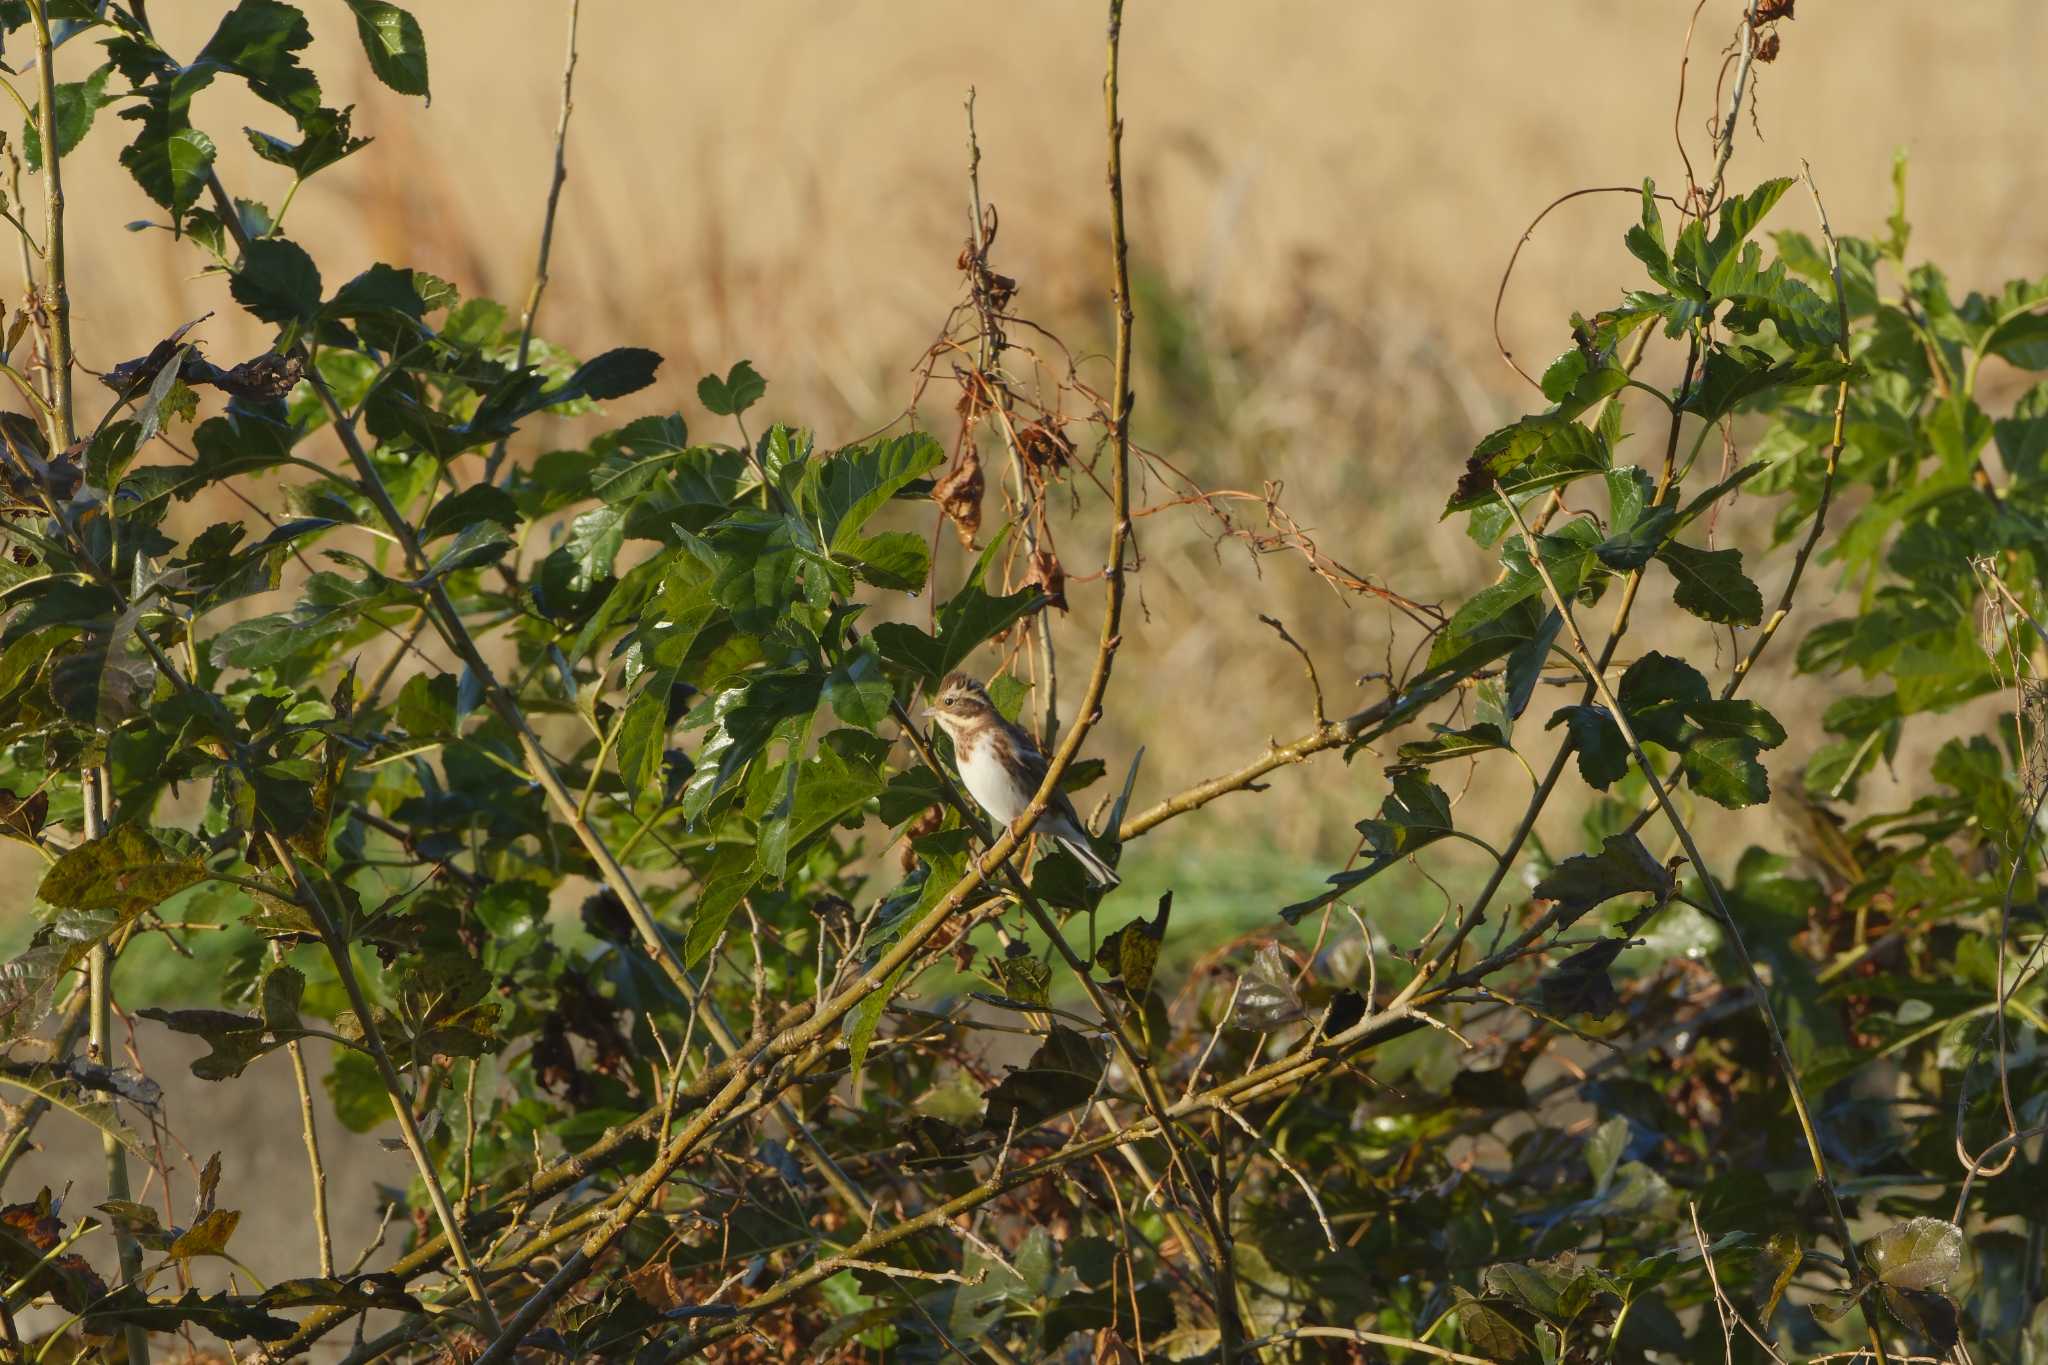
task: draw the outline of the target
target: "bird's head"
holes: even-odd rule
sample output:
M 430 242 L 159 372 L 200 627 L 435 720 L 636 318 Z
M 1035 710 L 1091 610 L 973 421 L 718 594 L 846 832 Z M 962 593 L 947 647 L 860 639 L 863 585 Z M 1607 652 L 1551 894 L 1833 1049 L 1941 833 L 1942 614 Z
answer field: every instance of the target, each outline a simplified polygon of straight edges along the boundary
M 946 679 L 935 696 L 934 703 L 923 712 L 926 718 L 936 721 L 950 735 L 956 736 L 987 722 L 997 714 L 983 685 L 977 680 L 963 673 L 954 673 Z

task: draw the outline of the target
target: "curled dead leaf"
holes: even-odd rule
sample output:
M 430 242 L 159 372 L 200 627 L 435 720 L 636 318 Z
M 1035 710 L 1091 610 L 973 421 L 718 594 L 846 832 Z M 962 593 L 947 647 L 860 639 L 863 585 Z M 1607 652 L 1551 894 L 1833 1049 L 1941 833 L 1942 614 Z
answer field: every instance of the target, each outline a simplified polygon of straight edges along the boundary
M 981 526 L 985 481 L 978 453 L 971 442 L 964 442 L 952 469 L 935 484 L 931 495 L 951 522 L 962 545 L 969 549 L 975 548 L 975 538 Z
M 1074 444 L 1059 427 L 1043 418 L 1018 428 L 1016 436 L 1018 450 L 1037 481 L 1042 483 L 1067 467 L 1074 453 Z
M 1035 587 L 1044 594 L 1047 606 L 1066 611 L 1068 606 L 1065 594 L 1065 572 L 1057 557 L 1048 549 L 1042 546 L 1032 551 L 1030 569 L 1024 581 L 1026 588 Z

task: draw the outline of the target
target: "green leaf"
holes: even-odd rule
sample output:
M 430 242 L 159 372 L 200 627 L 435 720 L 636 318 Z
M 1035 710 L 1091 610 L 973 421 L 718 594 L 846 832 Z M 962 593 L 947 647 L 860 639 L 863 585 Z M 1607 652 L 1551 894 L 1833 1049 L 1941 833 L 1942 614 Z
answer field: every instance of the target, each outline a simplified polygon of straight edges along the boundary
M 1881 1283 L 1894 1288 L 1914 1290 L 1936 1289 L 1945 1286 L 1961 1270 L 1964 1242 L 1962 1230 L 1953 1223 L 1930 1217 L 1919 1217 L 1889 1227 L 1865 1244 L 1871 1266 Z
M 394 314 L 417 322 L 426 310 L 414 272 L 380 263 L 372 266 L 343 285 L 324 309 L 324 316 L 337 319 L 359 318 L 381 314 Z
M 281 326 L 311 321 L 319 312 L 322 294 L 321 275 L 307 252 L 287 239 L 273 237 L 251 242 L 231 285 L 231 294 L 248 311 L 261 320 Z
M 1559 902 L 1561 924 L 1567 926 L 1587 911 L 1620 895 L 1645 892 L 1664 900 L 1674 889 L 1670 875 L 1634 834 L 1619 834 L 1605 838 L 1601 852 L 1566 858 L 1533 888 L 1534 896 Z
M 419 537 L 422 542 L 430 542 L 444 535 L 461 531 L 480 523 L 490 523 L 509 531 L 516 531 L 520 524 L 520 516 L 513 498 L 502 489 L 489 484 L 477 484 L 444 498 L 434 505 L 420 527 Z
M 1707 551 L 1670 541 L 1656 554 L 1678 580 L 1675 603 L 1692 614 L 1715 624 L 1755 626 L 1761 623 L 1764 608 L 1759 588 L 1742 573 L 1742 552 L 1733 548 Z
M 879 658 L 871 650 L 863 649 L 852 655 L 829 675 L 824 685 L 824 697 L 842 722 L 871 731 L 876 729 L 889 717 L 894 691 L 882 672 Z
M 1015 945 L 1018 950 L 995 960 L 994 967 L 1004 994 L 1007 998 L 1028 1004 L 1043 1005 L 1050 1002 L 1051 971 L 1043 960 L 1029 953 L 1021 942 Z
M 1014 624 L 1043 599 L 1035 590 L 993 597 L 983 587 L 985 576 L 1006 541 L 1009 527 L 1003 528 L 984 551 L 960 591 L 938 609 L 939 634 L 936 639 L 915 626 L 892 622 L 876 625 L 871 636 L 883 658 L 913 670 L 930 683 L 936 683 L 960 667 L 980 644 Z
M 833 553 L 841 553 L 857 542 L 868 519 L 906 486 L 943 462 L 944 452 L 935 440 L 923 433 L 914 433 L 835 453 L 826 459 L 812 461 L 806 468 L 800 494 L 804 505 L 817 517 L 821 542 Z
M 390 1098 L 384 1088 L 375 1064 L 370 1058 L 352 1049 L 337 1048 L 333 1053 L 333 1065 L 323 1081 L 340 1122 L 352 1132 L 366 1133 L 393 1117 Z
M 296 968 L 279 963 L 265 974 L 259 992 L 263 1024 L 272 1031 L 281 1034 L 300 1028 L 299 1012 L 306 984 L 304 975 Z
M 1756 757 L 1758 746 L 1756 741 L 1742 737 L 1700 739 L 1687 746 L 1683 756 L 1683 767 L 1692 790 L 1731 810 L 1768 802 L 1770 790 L 1767 772 Z
M 1630 1128 L 1628 1119 L 1620 1114 L 1606 1119 L 1586 1142 L 1585 1157 L 1597 1191 L 1604 1193 L 1612 1181 L 1615 1170 L 1628 1143 Z
M 606 400 L 626 396 L 652 385 L 663 357 L 646 348 L 622 347 L 604 352 L 578 367 L 564 384 L 541 395 L 541 406 L 553 406 L 576 399 Z
M 1674 528 L 1677 508 L 1669 501 L 1652 504 L 1653 483 L 1647 471 L 1634 465 L 1610 470 L 1606 475 L 1611 507 L 1609 534 L 1593 551 L 1604 565 L 1621 572 L 1640 568 L 1651 560 Z
M 356 1311 L 384 1309 L 416 1313 L 427 1311 L 419 1300 L 405 1291 L 403 1278 L 397 1274 L 372 1272 L 344 1277 L 311 1277 L 275 1281 L 257 1297 L 256 1302 L 264 1308 L 334 1306 Z
M 1717 421 L 1751 398 L 1781 390 L 1809 388 L 1820 384 L 1837 382 L 1858 372 L 1855 366 L 1842 362 L 1831 350 L 1818 348 L 1806 349 L 1782 360 L 1752 346 L 1711 349 L 1691 392 L 1687 394 L 1682 408 L 1708 422 Z
M 756 849 L 750 844 L 733 841 L 720 844 L 714 859 L 702 876 L 701 887 L 686 936 L 683 956 L 687 965 L 694 966 L 709 953 L 739 902 L 760 881 L 761 871 Z
M 721 416 L 737 416 L 743 413 L 763 396 L 767 383 L 745 359 L 733 366 L 723 379 L 709 374 L 699 381 L 697 395 L 708 411 Z
M 229 1342 L 247 1337 L 275 1342 L 291 1336 L 297 1327 L 290 1320 L 270 1315 L 255 1305 L 222 1292 L 207 1298 L 196 1289 L 188 1289 L 179 1299 L 149 1299 L 131 1285 L 94 1302 L 85 1319 L 95 1324 L 130 1324 L 155 1332 L 171 1333 L 194 1324 Z M 100 1332 L 104 1330 L 97 1326 L 89 1330 Z
M 853 1073 L 857 1078 L 861 1074 L 881 1018 L 901 981 L 906 965 L 900 966 L 864 998 L 854 1011 L 846 1036 Z
M 930 548 L 924 537 L 912 532 L 886 532 L 875 536 L 855 538 L 840 551 L 862 581 L 893 591 L 916 594 L 923 589 L 929 577 L 931 564 Z
M 47 904 L 65 909 L 114 911 L 119 919 L 115 929 L 207 877 L 206 867 L 198 858 L 174 854 L 145 827 L 125 823 L 99 839 L 90 840 L 65 853 L 45 872 L 36 894 Z
M 1431 725 L 1436 737 L 1430 740 L 1405 743 L 1399 747 L 1398 756 L 1402 764 L 1427 764 L 1474 756 L 1480 753 L 1508 748 L 1507 740 L 1497 725 L 1488 722 L 1466 728 L 1456 729 L 1440 725 Z
M 407 10 L 376 0 L 348 0 L 356 16 L 359 35 L 373 72 L 386 86 L 404 95 L 429 97 L 428 61 L 423 34 L 416 19 Z
M 288 168 L 300 179 L 306 179 L 367 146 L 371 139 L 352 135 L 352 109 L 320 109 L 296 115 L 302 137 L 296 142 L 249 127 L 244 132 L 253 151 L 265 161 Z M 248 200 L 237 200 L 247 237 L 264 236 L 270 229 L 269 217 Z
M 156 1007 L 137 1010 L 137 1015 L 163 1024 L 174 1032 L 204 1038 L 212 1050 L 190 1062 L 192 1074 L 201 1079 L 218 1082 L 239 1076 L 251 1063 L 288 1040 L 270 1038 L 264 1018 L 213 1009 L 164 1010 Z
M 668 712 L 670 686 L 667 675 L 659 674 L 638 693 L 627 706 L 619 723 L 615 746 L 620 777 L 629 801 L 638 801 L 644 794 L 661 791 L 665 747 L 669 731 Z
M 182 106 L 174 110 L 157 101 L 123 109 L 120 116 L 141 123 L 133 142 L 118 156 L 150 198 L 172 212 L 174 220 L 182 218 L 202 194 L 217 151 L 211 138 L 189 124 Z
M 1585 704 L 1562 708 L 1552 715 L 1545 729 L 1566 724 L 1576 745 L 1577 763 L 1582 779 L 1595 789 L 1603 791 L 1626 774 L 1630 757 L 1628 743 L 1609 712 L 1601 705 Z
M 1477 445 L 1443 515 L 1497 502 L 1496 481 L 1514 499 L 1609 470 L 1612 456 L 1605 435 L 1572 419 L 1561 411 L 1528 418 L 1488 435 Z
M 59 158 L 68 156 L 89 131 L 97 111 L 113 101 L 115 97 L 106 94 L 106 86 L 114 68 L 108 63 L 96 69 L 85 81 L 59 84 L 55 87 L 53 104 L 55 128 Z M 30 170 L 39 174 L 42 169 L 42 147 L 37 121 L 25 123 L 22 138 L 24 157 Z

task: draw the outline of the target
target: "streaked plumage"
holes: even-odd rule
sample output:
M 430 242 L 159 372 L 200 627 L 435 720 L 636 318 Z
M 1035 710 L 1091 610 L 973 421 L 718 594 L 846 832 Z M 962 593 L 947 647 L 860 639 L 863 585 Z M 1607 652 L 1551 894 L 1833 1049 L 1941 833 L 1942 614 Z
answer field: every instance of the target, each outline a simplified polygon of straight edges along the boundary
M 992 820 L 1005 827 L 1024 813 L 1047 772 L 1047 762 L 1028 732 L 1006 721 L 994 706 L 980 682 L 962 673 L 948 676 L 927 716 L 937 722 L 951 738 L 958 772 L 969 795 Z M 1119 880 L 1114 870 L 1096 853 L 1068 796 L 1058 791 L 1033 828 L 1070 850 L 1097 885 L 1116 886 Z

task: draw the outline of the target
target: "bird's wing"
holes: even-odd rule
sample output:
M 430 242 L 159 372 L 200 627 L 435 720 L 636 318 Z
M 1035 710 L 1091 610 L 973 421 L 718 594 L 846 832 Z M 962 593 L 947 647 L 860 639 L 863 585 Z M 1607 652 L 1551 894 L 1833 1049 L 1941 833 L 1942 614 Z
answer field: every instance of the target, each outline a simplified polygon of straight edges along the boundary
M 1027 792 L 1034 794 L 1044 780 L 1049 764 L 1029 734 L 1018 727 L 1010 727 L 1014 750 Z M 1085 827 L 1065 790 L 1057 790 L 1048 804 L 1048 812 L 1065 816 L 1076 831 L 1085 831 Z

